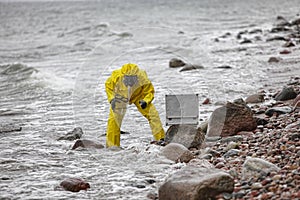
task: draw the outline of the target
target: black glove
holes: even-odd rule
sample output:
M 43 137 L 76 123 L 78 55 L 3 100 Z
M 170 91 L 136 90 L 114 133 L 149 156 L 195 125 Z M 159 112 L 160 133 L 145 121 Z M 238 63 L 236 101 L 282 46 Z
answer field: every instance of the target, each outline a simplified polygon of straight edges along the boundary
M 167 143 L 163 137 L 162 139 L 161 139 L 158 141 L 153 141 L 149 143 L 151 144 L 155 144 L 161 146 L 165 146 L 169 143 L 168 142 Z
M 147 107 L 147 103 L 143 100 L 140 100 L 139 103 L 142 109 L 145 109 Z
M 116 101 L 116 100 L 117 99 L 113 98 L 110 103 L 111 105 L 112 110 L 115 111 Z
M 166 146 L 167 144 L 164 138 L 160 139 L 157 143 L 157 145 L 162 146 Z

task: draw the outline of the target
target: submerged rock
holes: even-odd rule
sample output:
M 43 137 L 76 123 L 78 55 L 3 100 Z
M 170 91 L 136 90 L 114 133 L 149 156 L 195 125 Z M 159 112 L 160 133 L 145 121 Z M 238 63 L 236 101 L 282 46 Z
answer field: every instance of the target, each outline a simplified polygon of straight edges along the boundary
M 250 108 L 244 103 L 233 103 L 229 102 L 224 106 L 220 107 L 215 110 L 214 111 L 209 119 L 208 127 L 207 136 L 219 136 L 223 137 L 235 135 L 239 132 L 242 131 L 251 131 L 256 129 L 257 125 L 256 121 Z
M 88 190 L 86 189 L 90 188 L 90 184 L 86 182 L 81 179 L 77 178 L 71 178 L 67 179 L 61 182 L 60 185 L 63 188 L 68 191 L 75 192 L 79 192 L 81 190 Z
M 172 58 L 169 62 L 169 67 L 172 68 L 176 68 L 184 66 L 186 63 L 184 62 L 180 59 L 176 58 Z
M 281 61 L 283 59 L 279 57 L 270 57 L 268 61 L 270 63 L 276 63 Z
M 180 72 L 193 70 L 197 69 L 201 69 L 205 68 L 201 65 L 189 64 L 185 64 L 181 70 L 180 71 Z
M 83 133 L 82 129 L 81 127 L 78 127 L 74 128 L 70 133 L 69 131 L 66 135 L 59 138 L 57 139 L 60 140 L 68 140 L 72 141 L 73 140 L 80 139 Z
M 232 69 L 232 67 L 228 65 L 222 65 L 215 68 L 224 69 Z
M 176 199 L 185 200 L 198 200 L 214 198 L 215 196 L 224 192 L 232 193 L 234 189 L 234 179 L 227 173 L 221 170 L 213 168 L 201 168 L 191 165 L 189 165 L 171 175 L 167 180 L 159 189 L 159 199 L 170 200 Z
M 100 149 L 104 148 L 104 145 L 103 145 L 99 143 L 94 142 L 94 141 L 84 139 L 80 139 L 76 141 L 72 148 L 72 150 L 76 150 L 75 149 L 80 147 L 85 148 L 93 148 Z

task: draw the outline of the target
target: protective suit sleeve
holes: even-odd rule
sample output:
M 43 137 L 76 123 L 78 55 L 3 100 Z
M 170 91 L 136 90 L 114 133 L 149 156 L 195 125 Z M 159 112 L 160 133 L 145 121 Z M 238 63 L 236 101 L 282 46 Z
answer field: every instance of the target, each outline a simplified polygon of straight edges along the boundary
M 105 84 L 105 88 L 107 96 L 107 98 L 109 102 L 109 104 L 114 97 L 114 89 L 117 77 L 117 73 L 115 72 L 113 72 L 111 76 L 106 80 Z
M 142 88 L 143 86 L 143 97 L 144 95 L 143 100 L 149 105 L 151 103 L 154 98 L 154 93 L 155 91 L 153 85 L 150 80 L 149 80 L 145 71 L 144 70 L 141 74 L 143 82 Z

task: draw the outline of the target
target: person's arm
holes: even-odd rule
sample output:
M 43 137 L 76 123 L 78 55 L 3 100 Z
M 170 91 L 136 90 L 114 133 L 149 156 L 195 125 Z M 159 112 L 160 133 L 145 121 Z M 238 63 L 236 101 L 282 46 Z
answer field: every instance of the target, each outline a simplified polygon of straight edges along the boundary
M 109 102 L 110 103 L 114 98 L 114 89 L 115 85 L 116 73 L 113 72 L 111 76 L 106 80 L 105 84 L 105 88 L 107 96 L 107 98 Z
M 143 94 L 144 98 L 143 99 L 147 104 L 148 106 L 151 103 L 154 98 L 154 93 L 155 91 L 153 85 L 150 80 L 149 80 L 145 71 L 143 71 L 142 76 L 143 81 L 142 85 L 143 89 Z

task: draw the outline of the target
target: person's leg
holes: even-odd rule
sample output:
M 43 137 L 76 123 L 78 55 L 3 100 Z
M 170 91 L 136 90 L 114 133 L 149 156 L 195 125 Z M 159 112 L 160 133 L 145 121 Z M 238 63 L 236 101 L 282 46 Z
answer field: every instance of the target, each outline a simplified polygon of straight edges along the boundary
M 119 148 L 120 144 L 120 129 L 122 122 L 124 116 L 126 111 L 126 107 L 121 109 L 117 107 L 115 110 L 116 110 L 116 112 L 112 112 L 114 111 L 110 108 L 110 111 L 107 125 L 106 140 L 106 147 L 118 146 Z
M 141 108 L 139 104 L 140 103 L 135 103 L 140 113 L 146 118 L 147 118 L 155 140 L 157 141 L 164 138 L 165 136 L 165 132 L 162 126 L 159 115 L 154 105 L 151 103 L 144 109 Z

